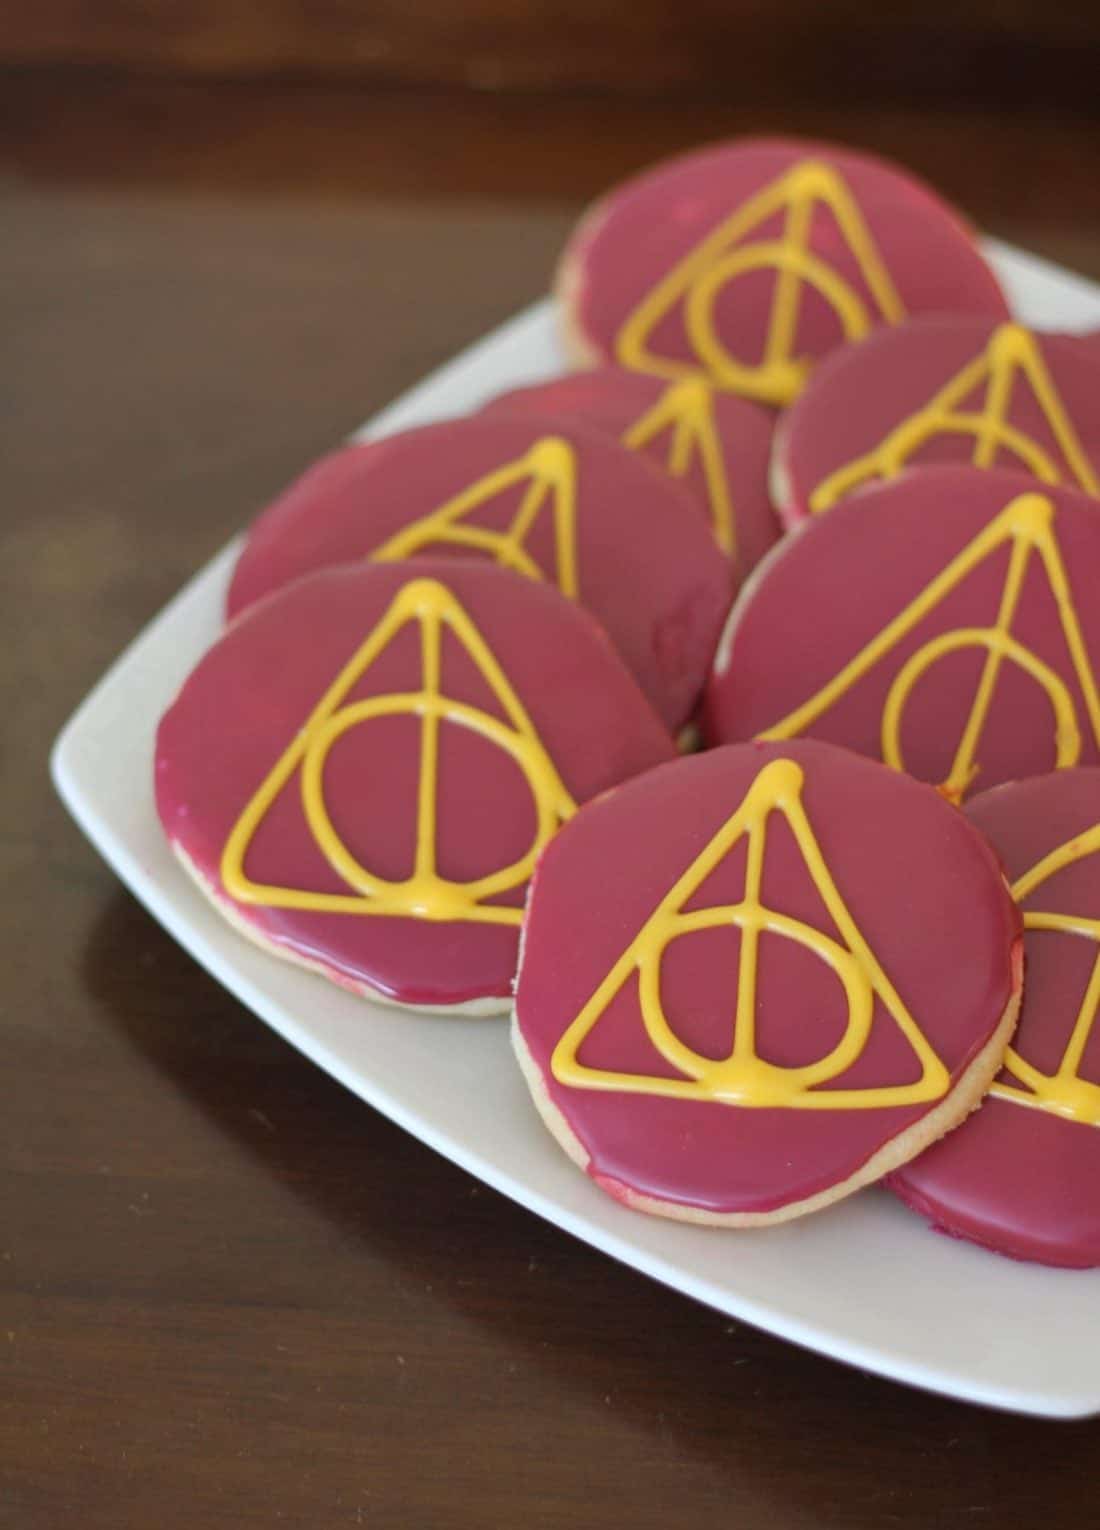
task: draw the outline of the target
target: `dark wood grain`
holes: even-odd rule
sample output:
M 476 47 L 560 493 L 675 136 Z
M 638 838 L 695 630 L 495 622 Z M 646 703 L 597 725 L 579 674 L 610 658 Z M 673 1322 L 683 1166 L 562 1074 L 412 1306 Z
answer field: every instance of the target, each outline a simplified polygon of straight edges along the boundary
M 883 5 L 872 0 L 785 0 L 781 6 L 758 0 L 488 0 L 173 0 L 161 4 L 106 3 L 102 0 L 39 0 L 33 5 L 13 6 L 0 33 L 0 60 L 211 78 L 285 76 L 481 90 L 586 90 L 632 94 L 665 91 L 690 99 L 888 103 L 970 101 L 1089 110 L 1095 106 L 1095 49 L 1100 39 L 1100 10 L 1078 0 L 926 0 L 921 5 Z
M 0 1524 L 7 1530 L 172 1530 L 560 1526 L 974 1527 L 1075 1530 L 1095 1522 L 1098 1425 L 1029 1423 L 908 1391 L 789 1347 L 674 1296 L 538 1222 L 429 1152 L 311 1068 L 205 976 L 118 886 L 54 801 L 45 772 L 51 736 L 106 663 L 210 553 L 301 464 L 419 375 L 539 292 L 570 218 L 599 182 L 644 157 L 743 122 L 725 111 L 617 109 L 590 146 L 593 108 L 453 104 L 258 91 L 74 90 L 58 78 L 8 93 L 0 191 L 0 455 L 5 471 L 0 567 L 3 823 L 0 1174 Z M 954 122 L 836 116 L 819 126 L 889 148 L 942 177 L 985 223 L 1100 275 L 1100 159 L 1088 125 L 957 117 Z

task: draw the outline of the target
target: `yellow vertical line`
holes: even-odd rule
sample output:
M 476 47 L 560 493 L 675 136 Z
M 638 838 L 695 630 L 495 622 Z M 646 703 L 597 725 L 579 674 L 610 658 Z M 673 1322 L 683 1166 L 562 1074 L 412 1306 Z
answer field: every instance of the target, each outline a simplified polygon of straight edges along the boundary
M 976 466 L 989 469 L 993 464 L 999 440 L 999 428 L 1005 420 L 1010 402 L 1015 373 L 1015 361 L 1002 359 L 993 347 L 990 362 L 990 377 L 987 387 L 985 403 L 981 417 L 982 423 L 977 435 L 973 461 Z
M 755 1007 L 758 961 L 759 923 L 755 916 L 760 910 L 760 891 L 766 842 L 766 831 L 769 813 L 767 808 L 758 822 L 750 822 L 747 832 L 748 845 L 745 884 L 744 909 L 749 916 L 741 925 L 741 942 L 738 977 L 738 989 L 733 1050 L 731 1060 L 755 1057 Z
M 948 789 L 964 791 L 974 775 L 974 753 L 987 716 L 1003 657 L 1001 650 L 995 646 L 988 651 L 973 704 L 946 783 Z M 1013 537 L 1012 552 L 1003 590 L 1000 607 L 994 631 L 1007 636 L 1014 616 L 1032 548 L 1030 541 L 1018 534 Z
M 1098 952 L 1075 1024 L 1058 1069 L 1055 1076 L 1077 1078 L 1084 1050 L 1090 1036 L 1100 1002 L 1100 952 Z
M 532 475 L 520 504 L 505 534 L 507 539 L 514 542 L 521 541 L 530 528 L 536 514 L 540 502 L 548 486 L 545 478 L 540 475 Z
M 668 471 L 675 476 L 685 476 L 690 466 L 694 432 L 689 417 L 685 414 L 680 414 L 675 419 L 668 461 Z
M 421 719 L 421 737 L 415 874 L 418 879 L 435 877 L 436 868 L 436 799 L 437 795 L 439 715 L 437 704 L 440 692 L 441 668 L 442 621 L 439 611 L 430 610 L 420 615 L 422 684 L 421 693 L 426 702 Z
M 788 359 L 792 355 L 798 316 L 798 302 L 802 277 L 787 264 L 779 264 L 764 353 L 765 363 Z M 784 249 L 801 252 L 806 250 L 814 207 L 813 195 L 794 192 L 789 203 L 782 241 Z
M 541 477 L 534 477 L 530 481 L 519 506 L 502 540 L 502 546 L 505 550 L 500 560 L 510 566 L 515 566 L 517 552 L 521 547 L 539 511 L 548 488 L 546 480 Z

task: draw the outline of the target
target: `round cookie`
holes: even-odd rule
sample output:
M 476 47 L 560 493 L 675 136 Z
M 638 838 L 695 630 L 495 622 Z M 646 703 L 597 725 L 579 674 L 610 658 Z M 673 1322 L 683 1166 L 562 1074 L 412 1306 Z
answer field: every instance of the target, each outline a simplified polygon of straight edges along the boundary
M 846 751 L 802 741 L 789 746 L 753 744 L 685 758 L 640 777 L 586 807 L 543 852 L 531 887 L 513 1020 L 513 1044 L 540 1115 L 566 1151 L 606 1192 L 631 1207 L 684 1220 L 742 1226 L 781 1221 L 825 1206 L 899 1166 L 974 1107 L 998 1068 L 1015 1023 L 1021 980 L 1019 917 L 989 845 L 936 791 Z
M 761 738 L 815 737 L 853 749 L 943 787 L 954 798 L 1024 775 L 1100 760 L 1100 606 L 1093 595 L 1100 582 L 1100 508 L 1086 496 L 1000 471 L 942 467 L 908 471 L 891 483 L 861 492 L 784 540 L 762 564 L 735 604 L 718 650 L 701 709 L 704 736 L 711 744 Z
M 999 853 L 1023 911 L 1027 977 L 1018 1029 L 1004 1067 L 980 1109 L 964 1126 L 892 1175 L 889 1187 L 941 1229 L 1016 1258 L 1069 1267 L 1100 1266 L 1100 1030 L 1094 1025 L 1100 993 L 1100 769 L 1079 769 L 1005 785 L 973 799 L 965 811 Z
M 257 603 L 233 622 L 189 677 L 158 729 L 155 766 L 157 809 L 173 849 L 230 921 L 276 954 L 321 972 L 346 987 L 399 1005 L 495 1012 L 508 1009 L 527 882 L 536 853 L 580 802 L 675 754 L 671 740 L 594 619 L 554 590 L 479 561 L 426 560 L 322 570 Z
M 772 415 L 747 401 L 713 389 L 702 376 L 670 382 L 614 366 L 605 366 L 507 392 L 489 401 L 485 412 L 574 417 L 617 436 L 625 445 L 641 452 L 689 487 L 706 515 L 718 544 L 730 557 L 738 585 L 781 534 L 769 497 L 768 470 L 773 429 Z
M 817 360 L 844 342 L 858 340 L 875 328 L 923 312 L 964 312 L 1002 318 L 1009 312 L 999 286 L 963 220 L 920 181 L 879 159 L 816 142 L 791 139 L 744 139 L 703 149 L 652 167 L 610 192 L 586 214 L 566 245 L 556 278 L 569 349 L 583 366 L 604 360 L 669 379 L 703 371 L 718 386 L 770 405 L 787 405 L 799 394 Z
M 918 319 L 893 330 L 884 330 L 828 359 L 776 430 L 772 467 L 772 494 L 785 525 L 831 508 L 843 497 L 911 466 L 951 463 L 1010 469 L 1100 495 L 1100 352 L 1094 354 L 1076 338 L 1034 332 L 1021 325 L 959 315 Z
M 314 465 L 254 521 L 234 572 L 226 605 L 231 617 L 265 594 L 316 568 L 369 558 L 390 560 L 426 554 L 490 558 L 533 579 L 549 581 L 596 616 L 667 725 L 678 730 L 693 711 L 733 592 L 731 570 L 702 522 L 689 493 L 649 463 L 596 431 L 554 421 L 486 417 L 443 422 L 338 451 Z

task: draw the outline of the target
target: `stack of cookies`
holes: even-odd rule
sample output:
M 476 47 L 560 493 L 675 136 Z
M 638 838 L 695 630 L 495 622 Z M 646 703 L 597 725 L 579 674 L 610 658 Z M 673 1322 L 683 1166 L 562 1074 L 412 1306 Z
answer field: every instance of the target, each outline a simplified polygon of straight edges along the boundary
M 359 994 L 416 1011 L 511 1014 L 512 1045 L 538 1111 L 565 1151 L 608 1194 L 639 1211 L 736 1228 L 789 1220 L 880 1180 L 937 1227 L 1012 1256 L 1072 1267 L 1100 1258 L 1100 865 L 1100 349 L 1095 340 L 1020 325 L 965 221 L 923 184 L 872 157 L 799 141 L 742 141 L 692 154 L 635 178 L 588 211 L 563 253 L 556 282 L 565 346 L 578 371 L 488 400 L 482 412 L 342 449 L 307 470 L 251 526 L 228 589 L 226 629 L 187 681 L 158 729 L 155 794 L 164 830 L 184 866 L 241 933 Z

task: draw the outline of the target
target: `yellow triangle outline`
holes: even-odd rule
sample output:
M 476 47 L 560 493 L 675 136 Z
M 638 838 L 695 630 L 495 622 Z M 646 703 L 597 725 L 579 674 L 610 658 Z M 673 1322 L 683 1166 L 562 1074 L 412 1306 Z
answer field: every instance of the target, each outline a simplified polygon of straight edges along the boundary
M 561 437 L 549 436 L 538 439 L 518 458 L 490 471 L 430 512 L 398 531 L 372 552 L 372 561 L 395 561 L 413 557 L 438 544 L 451 544 L 477 552 L 488 552 L 501 565 L 534 580 L 544 580 L 543 571 L 526 550 L 524 542 L 549 499 L 554 523 L 556 583 L 561 592 L 572 600 L 580 596 L 576 541 L 577 477 L 576 454 L 571 444 Z M 501 493 L 526 480 L 529 486 L 506 532 L 467 524 L 465 518 Z
M 795 761 L 780 758 L 762 768 L 737 809 L 674 884 L 560 1038 L 550 1059 L 553 1078 L 566 1087 L 640 1093 L 750 1107 L 843 1110 L 911 1105 L 940 1099 L 950 1087 L 950 1074 L 901 999 L 859 929 L 829 871 L 802 802 L 803 771 Z M 755 1050 L 755 1019 L 759 937 L 766 931 L 806 946 L 833 970 L 848 996 L 849 1016 L 843 1037 L 826 1056 L 804 1067 L 784 1067 L 766 1062 Z M 725 925 L 740 928 L 741 939 L 732 1052 L 718 1062 L 697 1053 L 675 1036 L 661 1006 L 660 976 L 663 953 L 671 941 L 691 932 Z M 810 875 L 845 944 L 811 926 L 768 908 L 759 901 L 769 816 L 777 810 L 791 829 Z M 579 1061 L 579 1051 L 613 1000 L 636 972 L 643 1027 L 657 1051 L 685 1077 L 677 1078 L 588 1067 Z M 815 1091 L 815 1087 L 841 1076 L 861 1056 L 872 1029 L 876 996 L 905 1037 L 921 1067 L 920 1079 L 911 1084 Z M 683 906 L 743 837 L 748 842 L 744 900 L 735 905 L 718 905 L 684 914 Z
M 398 591 L 385 613 L 345 664 L 240 814 L 224 846 L 219 869 L 225 890 L 238 902 L 319 912 L 368 914 L 519 925 L 523 909 L 484 903 L 486 899 L 526 883 L 542 847 L 576 808 L 522 703 L 493 652 L 456 595 L 437 579 L 413 578 Z M 390 882 L 359 864 L 340 840 L 325 804 L 323 774 L 328 749 L 351 727 L 379 716 L 416 715 L 421 723 L 415 868 L 410 878 Z M 439 726 L 444 721 L 468 727 L 511 756 L 528 781 L 536 811 L 537 829 L 530 850 L 513 864 L 469 882 L 453 882 L 439 876 L 435 865 Z M 306 822 L 322 856 L 354 892 L 326 893 L 251 881 L 244 869 L 248 849 L 268 810 L 297 771 Z M 421 689 L 378 695 L 344 706 L 346 696 L 408 623 L 417 623 L 421 649 Z M 441 689 L 443 629 L 453 634 L 483 676 L 508 721 L 446 696 Z
M 1007 542 L 1012 550 L 995 625 L 959 628 L 932 637 L 906 661 L 892 682 L 883 711 L 881 729 L 882 760 L 893 769 L 905 770 L 900 741 L 902 715 L 910 692 L 925 670 L 940 656 L 965 647 L 985 648 L 986 658 L 966 724 L 942 791 L 958 801 L 978 774 L 977 751 L 1001 665 L 1006 659 L 1018 665 L 1040 685 L 1050 699 L 1055 725 L 1055 770 L 1075 764 L 1080 755 L 1081 737 L 1076 705 L 1062 677 L 1010 634 L 1032 553 L 1039 554 L 1059 614 L 1060 624 L 1096 743 L 1100 749 L 1100 691 L 1089 659 L 1055 529 L 1056 507 L 1046 495 L 1028 491 L 1013 498 L 903 609 L 813 696 L 757 736 L 764 740 L 785 740 L 802 733 L 879 663 L 977 567 Z
M 989 1091 L 992 1096 L 1092 1126 L 1100 1126 L 1100 1084 L 1081 1078 L 1078 1070 L 1100 1010 L 1100 919 L 1036 910 L 1023 911 L 1024 931 L 1053 931 L 1080 936 L 1093 941 L 1098 950 L 1068 1041 L 1055 1072 L 1049 1075 L 1026 1061 L 1013 1044 L 1007 1048 L 1003 1066 L 1023 1087 L 995 1082 Z M 1053 875 L 1080 860 L 1100 852 L 1100 823 L 1084 833 L 1076 835 L 1046 855 L 1011 887 L 1013 897 L 1020 903 Z
M 623 444 L 634 451 L 645 447 L 666 430 L 673 431 L 665 469 L 674 477 L 685 478 L 695 458 L 700 461 L 707 494 L 711 528 L 718 545 L 733 560 L 737 551 L 736 516 L 724 461 L 720 436 L 714 411 L 713 389 L 703 377 L 689 376 L 669 384 L 658 400 L 629 426 L 622 436 Z
M 1016 323 L 999 324 L 980 353 L 932 395 L 926 404 L 897 424 L 874 449 L 832 471 L 813 489 L 808 502 L 811 513 L 822 513 L 855 488 L 874 478 L 891 478 L 901 471 L 912 454 L 939 434 L 972 435 L 976 441 L 971 463 L 978 468 L 992 468 L 998 449 L 1010 451 L 1028 472 L 1046 484 L 1057 485 L 1064 480 L 1051 456 L 1033 438 L 1010 423 L 1007 418 L 1018 376 L 1022 375 L 1029 385 L 1079 489 L 1100 497 L 1100 480 L 1086 455 L 1032 332 Z M 969 394 L 984 384 L 986 392 L 981 410 L 963 410 L 959 407 Z
M 861 339 L 872 328 L 872 317 L 861 297 L 830 264 L 809 249 L 814 209 L 823 203 L 832 213 L 883 322 L 899 323 L 906 312 L 858 203 L 839 172 L 823 161 L 805 160 L 791 167 L 750 197 L 704 237 L 660 279 L 624 321 L 614 341 L 615 358 L 626 367 L 671 378 L 705 372 L 716 385 L 780 406 L 792 401 L 803 388 L 813 361 L 794 356 L 802 283 L 813 286 L 837 314 L 847 341 Z M 748 270 L 773 268 L 777 275 L 762 360 L 756 364 L 740 362 L 726 351 L 712 323 L 713 304 L 722 286 Z M 684 302 L 684 331 L 697 357 L 695 364 L 652 353 L 648 340 L 658 325 L 680 302 Z M 750 241 L 746 237 L 776 213 L 785 210 L 783 234 L 777 239 Z

